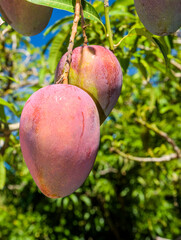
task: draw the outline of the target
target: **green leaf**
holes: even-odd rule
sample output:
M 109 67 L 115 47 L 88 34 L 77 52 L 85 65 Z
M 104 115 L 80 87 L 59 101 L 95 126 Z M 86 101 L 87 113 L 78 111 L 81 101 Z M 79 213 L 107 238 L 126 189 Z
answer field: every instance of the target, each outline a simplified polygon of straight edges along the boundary
M 4 164 L 3 158 L 1 154 L 0 157 L 0 190 L 2 190 L 4 188 L 6 176 L 6 170 Z
M 11 103 L 9 103 L 5 100 L 1 98 L 0 99 L 0 105 L 2 105 L 8 107 L 16 116 L 17 114 L 16 110 L 13 104 Z
M 50 7 L 59 9 L 68 11 L 74 13 L 75 0 L 27 0 L 27 1 L 32 3 L 41 5 Z M 93 6 L 89 3 L 87 1 L 83 0 L 82 3 L 83 8 L 84 12 L 84 17 L 91 20 L 99 22 L 103 25 L 97 12 Z
M 63 54 L 66 52 L 68 43 L 69 43 L 70 34 L 70 30 L 71 26 L 69 25 L 67 25 L 60 33 L 55 36 L 53 40 L 50 48 L 50 52 L 48 62 L 49 60 L 49 65 L 51 72 L 54 72 L 59 61 Z M 64 30 L 64 34 L 62 34 L 63 32 Z
M 40 68 L 39 77 L 39 83 L 40 85 L 44 83 L 45 80 L 46 70 L 47 69 L 43 68 L 41 70 Z
M 152 34 L 144 29 L 145 28 L 136 28 L 135 30 L 138 35 L 144 36 L 149 40 L 153 42 L 154 44 L 158 46 L 164 58 L 166 65 L 167 67 L 169 64 L 169 62 L 167 56 L 168 53 L 166 45 L 163 40 L 162 37 L 154 37 L 153 34 Z
M 70 198 L 72 201 L 74 205 L 78 205 L 78 198 L 75 194 L 71 194 L 70 197 Z
M 0 79 L 4 81 L 10 80 L 19 84 L 20 82 L 21 81 L 17 80 L 14 78 L 7 76 L 0 76 Z
M 123 42 L 121 41 L 123 41 L 128 37 L 135 36 L 135 32 L 136 34 L 137 35 L 146 37 L 149 41 L 151 41 L 157 46 L 158 46 L 164 58 L 166 66 L 168 67 L 169 65 L 169 61 L 167 56 L 168 52 L 168 49 L 165 42 L 164 43 L 163 37 L 156 37 L 152 34 L 149 32 L 144 29 L 146 28 L 132 28 L 128 34 L 124 37 L 121 40 L 117 45 L 117 46 Z
M 89 198 L 85 195 L 81 195 L 80 198 L 86 205 L 87 206 L 91 206 L 91 202 L 90 198 Z
M 73 20 L 73 16 L 71 15 L 72 16 L 67 16 L 62 19 L 59 20 L 55 22 L 56 23 L 52 25 L 48 28 L 46 30 L 44 33 L 44 36 L 46 36 L 51 32 L 56 31 L 60 25 L 62 25 Z
M 121 7 L 124 6 L 128 6 L 134 4 L 133 0 L 122 0 L 120 1 L 115 1 L 113 4 L 114 8 L 119 8 L 121 6 Z M 120 3 L 121 1 L 121 4 Z
M 1 121 L 6 122 L 6 116 L 4 110 L 4 106 L 0 105 L 0 117 Z
M 145 67 L 140 59 L 135 60 L 137 59 L 131 61 L 135 67 L 137 67 L 142 74 L 145 80 L 147 80 L 147 76 L 148 78 L 147 73 L 147 72 Z
M 112 16 L 117 16 L 115 15 L 119 16 L 128 17 L 131 19 L 135 19 L 134 20 L 136 19 L 135 15 L 131 14 L 132 13 L 125 12 L 118 10 L 113 10 L 111 11 L 110 11 L 109 15 Z
M 167 56 L 168 52 L 167 47 L 164 41 L 163 42 L 163 38 L 161 37 L 157 38 L 159 37 L 152 37 L 152 38 L 154 42 L 159 48 L 165 60 L 166 65 L 170 64 L 169 63 Z

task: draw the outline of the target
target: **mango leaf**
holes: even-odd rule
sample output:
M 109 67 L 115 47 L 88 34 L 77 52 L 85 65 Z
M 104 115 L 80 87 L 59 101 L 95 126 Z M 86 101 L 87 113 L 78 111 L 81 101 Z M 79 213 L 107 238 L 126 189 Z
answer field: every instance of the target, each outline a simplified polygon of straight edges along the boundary
M 80 198 L 80 200 L 86 204 L 86 206 L 91 206 L 91 202 L 90 198 L 89 198 L 85 195 L 81 195 Z
M 66 52 L 67 48 L 65 44 L 67 43 L 68 44 L 70 36 L 70 30 L 71 26 L 70 25 L 66 25 L 62 30 L 60 34 L 57 34 L 54 38 L 51 45 L 50 49 L 49 60 L 48 60 L 51 72 L 54 72 L 57 65 L 60 59 L 65 52 Z M 61 33 L 63 33 L 64 31 L 64 34 Z
M 146 69 L 142 62 L 139 60 L 139 61 L 135 59 L 136 60 L 133 60 L 131 61 L 135 67 L 137 67 L 142 74 L 145 80 L 147 80 L 147 76 L 148 77 Z
M 144 29 L 145 28 L 139 28 L 135 29 L 135 30 L 138 35 L 144 36 L 149 40 L 153 42 L 156 46 L 158 46 L 164 58 L 166 65 L 167 66 L 169 65 L 169 61 L 167 57 L 168 51 L 168 50 L 165 43 L 164 44 L 163 37 L 154 37 L 153 34 L 152 34 Z
M 56 22 L 56 23 L 52 25 L 48 28 L 45 30 L 44 35 L 45 36 L 46 36 L 51 32 L 56 31 L 59 26 L 64 24 L 65 23 L 69 22 L 73 20 L 73 16 L 68 16 L 64 17 L 64 18 L 57 21 Z
M 50 7 L 59 9 L 68 11 L 74 13 L 75 0 L 26 0 L 29 2 L 36 4 Z M 100 19 L 99 15 L 95 9 L 91 4 L 84 0 L 82 2 L 82 4 L 84 12 L 84 17 L 91 20 L 96 21 L 102 24 L 103 26 L 103 24 Z
M 4 106 L 0 105 L 0 118 L 2 122 L 6 122 L 6 116 L 4 110 Z
M 6 176 L 6 170 L 4 164 L 3 158 L 1 154 L 0 157 L 0 190 L 2 190 L 4 188 Z
M 19 84 L 20 82 L 21 81 L 17 80 L 14 78 L 7 76 L 0 76 L 0 79 L 4 81 L 4 82 L 8 80 L 10 80 Z
M 120 7 L 125 6 L 133 5 L 134 4 L 133 0 L 121 0 L 121 4 L 120 5 L 120 1 L 116 1 L 113 3 L 113 7 L 116 8 L 120 8 L 118 7 L 122 6 Z
M 132 13 L 125 12 L 118 10 L 111 10 L 109 14 L 111 16 L 117 16 L 115 15 L 119 16 L 128 17 L 135 20 L 136 19 L 135 15 L 131 14 Z
M 168 53 L 168 49 L 165 42 L 164 43 L 163 37 L 157 37 L 152 34 L 149 32 L 144 29 L 146 28 L 134 28 L 132 29 L 131 29 L 129 33 L 124 37 L 123 37 L 117 45 L 117 46 L 123 42 L 127 37 L 129 37 L 137 35 L 146 37 L 149 41 L 151 41 L 158 47 L 159 47 L 160 50 L 164 58 L 166 66 L 168 67 L 169 65 L 169 61 L 167 55 Z
M 16 116 L 17 114 L 16 110 L 13 104 L 11 103 L 9 103 L 5 100 L 1 98 L 0 99 L 0 105 L 2 105 L 8 107 Z
M 46 68 L 41 68 L 39 72 L 39 83 L 40 85 L 44 83 L 46 72 Z
M 165 60 L 166 65 L 168 65 L 169 64 L 167 56 L 168 52 L 168 51 L 167 47 L 163 39 L 163 37 L 152 37 L 152 38 L 154 42 L 159 48 Z

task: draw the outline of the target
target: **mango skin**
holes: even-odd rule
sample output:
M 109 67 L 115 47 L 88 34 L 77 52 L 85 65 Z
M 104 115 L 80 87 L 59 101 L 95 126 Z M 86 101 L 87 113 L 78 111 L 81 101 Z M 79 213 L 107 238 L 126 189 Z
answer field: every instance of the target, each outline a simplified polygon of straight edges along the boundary
M 71 84 L 79 87 L 88 93 L 92 97 L 96 104 L 99 112 L 100 118 L 100 122 L 103 123 L 106 118 L 110 113 L 115 105 L 121 92 L 122 84 L 122 72 L 121 67 L 117 59 L 113 53 L 109 50 L 101 46 L 95 45 L 91 45 L 89 46 L 81 46 L 74 49 L 72 55 L 72 60 L 70 68 L 69 77 L 69 84 Z M 63 69 L 66 60 L 67 52 L 61 59 L 58 64 L 55 75 L 55 82 L 58 80 L 62 73 Z
M 9 25 L 11 25 L 13 29 L 22 34 L 28 36 L 32 36 L 37 34 L 44 30 L 48 23 L 52 14 L 52 8 L 42 6 L 38 5 L 32 4 L 24 0 L 0 0 L 0 12 L 3 17 Z
M 23 110 L 20 121 L 20 141 L 22 153 L 28 168 L 35 182 L 43 194 L 51 198 L 59 198 L 69 195 L 82 185 L 92 169 L 98 150 L 100 134 L 100 126 L 98 112 L 95 103 L 88 94 L 76 86 L 58 84 L 45 87 L 32 94 L 26 103 Z
M 134 0 L 137 13 L 140 19 L 143 24 L 151 33 L 156 35 L 161 36 L 169 35 L 177 31 L 181 26 L 181 0 Z

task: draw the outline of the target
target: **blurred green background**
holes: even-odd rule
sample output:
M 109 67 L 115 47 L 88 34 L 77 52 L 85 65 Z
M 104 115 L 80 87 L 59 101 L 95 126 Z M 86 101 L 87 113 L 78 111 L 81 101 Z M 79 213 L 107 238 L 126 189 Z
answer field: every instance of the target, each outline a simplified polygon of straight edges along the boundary
M 181 160 L 179 156 L 179 146 L 181 146 L 181 39 L 178 32 L 171 36 L 157 37 L 152 35 L 144 28 L 136 14 L 132 0 L 118 0 L 110 6 L 110 16 L 114 42 L 116 44 L 121 40 L 114 52 L 120 63 L 123 71 L 123 83 L 122 92 L 116 106 L 101 128 L 101 140 L 98 155 L 94 166 L 89 176 L 81 188 L 69 196 L 61 199 L 49 199 L 40 192 L 32 179 L 23 159 L 19 142 L 18 124 L 22 109 L 29 96 L 35 91 L 44 86 L 53 83 L 55 68 L 62 55 L 66 52 L 72 24 L 72 15 L 63 18 L 46 30 L 45 35 L 52 34 L 50 40 L 44 46 L 37 48 L 30 43 L 30 39 L 15 32 L 6 24 L 0 25 L 0 190 L 0 240 L 97 240 L 148 240 L 161 238 L 170 239 L 179 239 L 181 232 Z M 102 25 L 86 19 L 89 44 L 109 46 Z M 103 19 L 104 13 L 103 1 L 94 1 L 94 7 Z M 75 47 L 84 44 L 80 25 L 75 42 Z

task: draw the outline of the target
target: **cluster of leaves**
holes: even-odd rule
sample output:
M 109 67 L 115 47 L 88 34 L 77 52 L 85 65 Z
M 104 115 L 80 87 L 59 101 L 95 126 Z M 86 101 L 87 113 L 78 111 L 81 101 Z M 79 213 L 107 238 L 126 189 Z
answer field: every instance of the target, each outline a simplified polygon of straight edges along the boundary
M 41 87 L 53 81 L 54 72 L 59 59 L 67 50 L 73 16 L 67 17 L 60 20 L 47 30 L 45 34 L 56 33 L 44 48 L 43 54 L 49 50 L 48 61 L 39 50 L 35 49 L 28 43 L 28 39 L 22 39 L 20 35 L 6 27 L 1 26 L 1 30 L 0 53 L 1 62 L 0 67 L 0 119 L 1 123 L 0 130 L 0 183 L 3 188 L 0 192 L 0 239 L 9 240 L 33 239 L 52 240 L 56 239 L 66 240 L 105 239 L 127 240 L 154 239 L 158 236 L 171 239 L 177 238 L 181 233 L 181 224 L 180 220 L 181 210 L 181 162 L 179 158 L 166 162 L 136 162 L 129 158 L 139 157 L 144 160 L 148 157 L 152 159 L 175 153 L 175 146 L 181 146 L 181 105 L 180 101 L 181 87 L 181 43 L 177 35 L 157 38 L 146 31 L 136 15 L 132 0 L 117 0 L 110 8 L 110 15 L 114 41 L 116 46 L 115 53 L 123 69 L 123 86 L 121 95 L 117 104 L 110 116 L 101 127 L 101 140 L 99 152 L 93 169 L 83 186 L 74 193 L 67 197 L 55 200 L 46 198 L 40 193 L 32 179 L 23 160 L 19 144 L 18 131 L 4 130 L 4 126 L 18 121 L 24 104 L 31 93 Z M 88 26 L 86 30 L 90 44 L 103 45 L 107 47 L 108 43 L 102 25 L 86 19 Z M 104 9 L 103 2 L 97 0 L 93 5 L 102 19 L 104 15 Z M 83 43 L 81 27 L 79 26 L 75 43 L 75 47 Z M 2 177 L 6 171 L 6 181 L 4 186 Z M 170 139 L 174 140 L 174 144 L 170 144 Z M 166 138 L 160 133 L 165 133 Z

